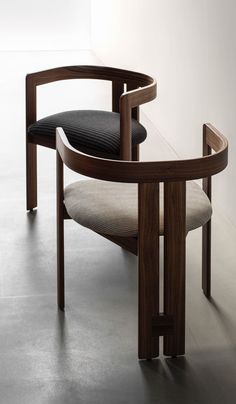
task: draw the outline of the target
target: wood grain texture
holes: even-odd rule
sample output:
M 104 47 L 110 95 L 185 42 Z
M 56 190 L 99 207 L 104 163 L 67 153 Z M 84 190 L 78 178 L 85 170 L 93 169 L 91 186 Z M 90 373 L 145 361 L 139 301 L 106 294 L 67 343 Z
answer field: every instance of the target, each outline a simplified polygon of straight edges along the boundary
M 119 113 L 120 111 L 119 102 L 120 104 L 120 96 L 123 94 L 124 90 L 124 83 L 119 81 L 112 81 L 112 111 L 115 112 Z
M 208 299 L 211 295 L 211 219 L 202 227 L 202 288 L 205 295 Z M 210 135 L 212 129 L 210 125 L 209 126 L 203 125 L 203 156 L 207 156 L 211 154 L 211 148 L 219 146 L 217 140 L 212 140 Z M 203 179 L 203 189 L 211 202 L 212 190 L 212 180 L 210 176 Z
M 153 83 L 153 79 L 149 76 L 142 73 L 127 70 L 104 66 L 84 65 L 80 65 L 78 66 L 69 66 L 59 67 L 37 72 L 28 74 L 27 78 L 31 83 L 32 85 L 37 86 L 62 80 L 79 79 L 94 79 L 101 80 L 118 81 L 122 81 L 125 83 L 132 83 L 137 86 L 144 86 L 149 85 Z
M 36 86 L 32 81 L 29 75 L 27 75 L 25 84 L 26 86 L 26 128 L 37 120 L 37 93 Z
M 151 183 L 149 184 L 139 184 L 138 201 L 139 236 L 138 239 L 139 290 L 139 320 L 138 355 L 140 359 L 150 359 L 159 356 L 159 338 L 153 334 L 153 318 L 159 314 L 159 183 Z
M 26 82 L 26 210 L 33 210 L 37 205 L 37 145 L 31 144 L 28 138 L 27 131 L 28 126 L 36 120 L 36 87 L 29 85 L 28 79 Z
M 158 313 L 160 314 L 154 317 L 153 316 L 152 326 L 153 332 L 153 336 L 161 336 L 170 335 L 174 333 L 174 317 L 169 315 L 165 315 L 164 313 Z
M 125 160 L 128 161 L 132 160 L 132 122 L 131 120 L 132 116 L 131 114 L 132 110 L 123 103 L 121 104 L 120 105 L 120 156 L 121 160 Z
M 132 161 L 139 161 L 140 155 L 140 145 L 136 145 L 136 146 L 132 148 Z
M 121 159 L 126 161 L 132 160 L 132 144 L 131 140 L 132 134 L 132 126 L 131 121 L 132 117 L 136 116 L 138 117 L 138 111 L 137 107 L 143 104 L 151 101 L 156 98 L 156 85 L 153 81 L 153 83 L 141 88 L 140 87 L 136 88 L 133 83 L 127 84 L 127 88 L 132 88 L 132 90 L 126 92 L 121 95 L 120 100 L 120 121 L 121 153 Z M 133 116 L 132 115 L 132 111 L 134 111 Z
M 48 148 L 55 149 L 56 147 L 56 141 L 54 137 L 53 136 L 41 135 L 37 134 L 31 135 L 33 134 L 28 134 L 27 137 L 28 142 L 32 144 L 39 145 Z
M 60 156 L 58 152 L 56 154 L 57 185 L 57 295 L 58 307 L 60 310 L 64 310 L 65 302 L 65 293 L 64 272 L 64 212 L 65 214 L 64 207 L 64 180 L 63 167 L 63 163 Z
M 139 115 L 139 106 L 132 108 L 132 118 L 138 121 L 139 121 L 140 116 Z M 127 86 L 127 90 L 128 92 L 136 89 L 137 87 L 132 83 L 128 83 Z
M 37 145 L 36 145 L 29 143 L 26 139 L 26 209 L 28 210 L 32 210 L 37 207 Z
M 211 155 L 199 158 L 183 160 L 159 161 L 149 162 L 127 161 L 104 159 L 87 155 L 75 149 L 70 145 L 62 128 L 57 128 L 57 148 L 65 164 L 74 171 L 90 177 L 110 181 L 114 181 L 131 183 L 142 182 L 164 182 L 183 181 L 207 177 L 215 174 L 221 171 L 227 166 L 228 158 L 228 142 L 224 136 L 215 132 L 211 131 L 209 136 L 213 140 L 217 138 L 217 142 L 215 142 L 215 153 Z
M 137 238 L 133 237 L 126 237 L 114 236 L 98 233 L 96 234 L 98 234 L 105 238 L 109 240 L 133 254 L 136 255 L 138 255 L 138 249 L 137 242 Z
M 211 221 L 210 219 L 202 228 L 202 288 L 204 293 L 207 298 L 211 298 Z
M 164 355 L 171 356 L 183 355 L 185 352 L 185 278 L 186 222 L 186 182 L 176 182 L 174 183 L 166 183 L 164 186 L 164 315 L 173 316 L 174 322 L 174 331 L 173 335 L 164 336 Z

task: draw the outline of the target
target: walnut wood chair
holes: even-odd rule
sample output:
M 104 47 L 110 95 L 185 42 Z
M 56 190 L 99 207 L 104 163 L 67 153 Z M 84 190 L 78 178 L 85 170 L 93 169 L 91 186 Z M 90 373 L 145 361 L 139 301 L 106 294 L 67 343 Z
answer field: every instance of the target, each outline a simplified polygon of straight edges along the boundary
M 194 159 L 173 161 L 149 162 L 138 162 L 103 159 L 87 155 L 74 149 L 68 141 L 62 128 L 57 129 L 56 145 L 57 149 L 57 254 L 58 276 L 58 307 L 64 311 L 64 219 L 72 218 L 82 225 L 92 230 L 138 256 L 139 277 L 138 334 L 138 355 L 140 359 L 150 359 L 159 355 L 159 337 L 164 336 L 164 354 L 168 356 L 184 355 L 185 351 L 185 260 L 186 238 L 187 232 L 203 225 L 202 252 L 202 287 L 206 296 L 210 296 L 210 266 L 211 244 L 210 219 L 212 214 L 211 203 L 211 176 L 221 171 L 227 166 L 228 146 L 226 138 L 208 123 L 203 128 L 203 157 Z M 164 312 L 159 314 L 159 238 L 162 234 L 164 238 Z M 63 163 L 74 171 L 95 179 L 87 181 L 79 181 L 64 188 L 63 171 Z M 127 109 L 126 113 L 130 116 L 130 107 L 133 103 L 134 92 L 126 95 L 127 99 L 125 105 Z M 203 178 L 203 189 L 192 180 Z M 211 154 L 212 149 L 216 152 Z
M 69 67 L 61 67 L 26 75 L 26 170 L 27 192 L 27 210 L 33 210 L 37 205 L 37 145 L 55 149 L 56 145 L 56 127 L 63 127 L 70 142 L 75 148 L 91 155 L 114 159 L 139 160 L 139 144 L 146 139 L 146 130 L 139 122 L 139 105 L 152 100 L 156 97 L 156 83 L 153 78 L 141 73 L 102 66 L 71 66 Z M 37 87 L 41 85 L 67 79 L 94 79 L 112 81 L 112 112 L 107 111 L 81 110 L 63 112 L 37 120 Z M 121 95 L 125 92 L 125 94 L 133 93 L 132 102 L 132 110 L 126 108 L 126 103 L 131 99 Z M 145 97 L 138 97 L 144 87 L 148 89 L 145 93 Z M 127 111 L 132 114 L 132 120 L 126 115 Z

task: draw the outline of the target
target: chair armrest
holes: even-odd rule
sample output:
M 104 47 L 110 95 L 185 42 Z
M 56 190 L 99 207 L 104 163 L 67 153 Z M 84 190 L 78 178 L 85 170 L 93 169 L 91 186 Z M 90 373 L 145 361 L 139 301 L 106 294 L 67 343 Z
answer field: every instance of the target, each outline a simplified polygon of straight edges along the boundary
M 132 143 L 131 139 L 132 133 L 132 125 L 131 121 L 132 117 L 132 109 L 155 99 L 156 95 L 157 87 L 156 80 L 153 79 L 153 82 L 144 87 L 138 88 L 134 90 L 129 91 L 121 95 L 120 100 L 120 132 L 121 140 L 120 138 L 121 146 L 121 156 L 122 160 L 132 160 Z
M 56 143 L 56 147 L 63 161 L 70 169 L 83 175 L 102 180 L 108 181 L 134 183 L 159 182 L 180 182 L 208 177 L 216 174 L 223 170 L 227 165 L 228 159 L 228 144 L 226 138 L 222 135 L 216 135 L 219 140 L 219 144 L 215 153 L 211 155 L 193 159 L 162 161 L 147 161 L 149 162 L 115 160 L 100 158 L 88 155 L 74 148 L 69 142 L 62 128 L 57 128 Z
M 212 152 L 213 149 L 216 153 L 220 151 L 218 150 L 224 149 L 227 151 L 228 147 L 228 143 L 226 138 L 214 127 L 210 124 L 208 123 L 203 125 L 203 156 L 209 156 L 213 153 Z M 202 185 L 202 187 L 211 202 L 212 192 L 212 181 L 211 176 L 206 176 L 208 177 L 203 178 Z M 227 159 L 227 154 L 226 157 Z

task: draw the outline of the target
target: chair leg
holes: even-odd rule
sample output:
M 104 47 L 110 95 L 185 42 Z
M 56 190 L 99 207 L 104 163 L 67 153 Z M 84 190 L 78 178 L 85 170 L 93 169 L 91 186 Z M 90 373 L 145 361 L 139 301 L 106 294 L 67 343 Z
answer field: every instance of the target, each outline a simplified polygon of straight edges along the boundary
M 210 298 L 211 294 L 211 219 L 203 226 L 202 231 L 202 288 L 204 293 L 207 298 Z M 203 178 L 202 187 L 203 185 L 203 190 L 211 202 L 212 196 L 212 177 L 207 177 Z M 207 141 L 207 125 L 203 125 L 203 156 L 211 155 L 212 151 Z
M 210 298 L 211 294 L 211 221 L 209 221 L 203 226 L 202 231 L 202 288 L 204 293 L 207 298 Z
M 139 324 L 138 347 L 138 355 L 139 359 L 150 359 L 159 356 L 159 337 L 153 335 L 153 320 L 159 313 L 159 236 L 158 232 L 159 216 L 159 193 L 158 184 L 139 184 L 139 235 L 138 239 L 139 279 Z
M 64 221 L 63 217 L 58 217 L 57 220 L 57 296 L 58 308 L 63 311 L 64 311 L 65 301 L 64 270 Z
M 64 271 L 64 221 L 63 188 L 63 165 L 62 161 L 58 152 L 57 153 L 57 296 L 58 308 L 63 311 L 65 304 L 65 292 Z
M 33 210 L 36 206 L 37 208 L 37 145 L 31 143 L 26 140 L 26 194 L 27 206 L 27 210 Z
M 164 315 L 173 316 L 174 324 L 173 331 L 173 335 L 164 336 L 164 355 L 173 356 L 184 355 L 185 351 L 185 269 L 186 235 L 186 229 L 185 225 L 186 217 L 186 188 L 185 183 L 167 183 L 165 186 L 164 197 L 165 205 L 164 216 L 165 220 L 164 235 Z
M 139 157 L 140 151 L 139 152 L 140 146 L 138 145 L 140 144 L 136 145 L 132 148 L 132 161 L 139 161 Z

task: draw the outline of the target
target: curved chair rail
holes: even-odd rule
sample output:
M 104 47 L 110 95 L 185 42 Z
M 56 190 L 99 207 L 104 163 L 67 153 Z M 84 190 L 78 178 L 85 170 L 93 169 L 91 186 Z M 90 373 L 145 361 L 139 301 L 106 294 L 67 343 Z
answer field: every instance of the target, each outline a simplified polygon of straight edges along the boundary
M 122 69 L 104 66 L 98 66 L 82 65 L 80 66 L 67 66 L 50 69 L 29 74 L 26 76 L 28 80 L 32 81 L 36 86 L 53 82 L 55 81 L 71 79 L 93 79 L 115 81 L 119 81 L 128 83 L 132 83 L 138 86 L 146 86 L 154 83 L 153 78 L 145 74 Z
M 215 154 L 210 154 L 202 157 L 193 159 L 153 162 L 126 161 L 118 160 L 111 160 L 99 158 L 87 155 L 73 148 L 68 141 L 66 136 L 62 128 L 57 128 L 56 143 L 57 150 L 66 166 L 74 171 L 86 176 L 98 179 L 110 181 L 134 183 L 159 182 L 170 182 L 191 180 L 209 177 L 221 171 L 227 166 L 228 158 L 228 144 L 227 140 L 219 131 L 209 124 L 204 124 L 204 141 L 209 148 L 214 150 Z

